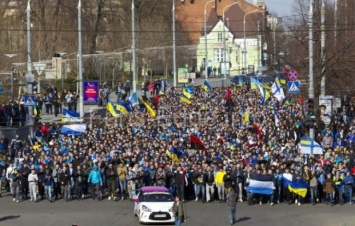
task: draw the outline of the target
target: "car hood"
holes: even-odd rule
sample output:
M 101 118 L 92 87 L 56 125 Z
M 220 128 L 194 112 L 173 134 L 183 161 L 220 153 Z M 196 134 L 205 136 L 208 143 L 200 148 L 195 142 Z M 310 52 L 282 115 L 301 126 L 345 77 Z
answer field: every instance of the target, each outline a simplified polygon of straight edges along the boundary
M 161 211 L 167 211 L 171 208 L 172 208 L 174 202 L 141 202 L 140 204 L 141 206 L 144 205 L 152 210 L 153 212 L 158 211 L 158 212 Z

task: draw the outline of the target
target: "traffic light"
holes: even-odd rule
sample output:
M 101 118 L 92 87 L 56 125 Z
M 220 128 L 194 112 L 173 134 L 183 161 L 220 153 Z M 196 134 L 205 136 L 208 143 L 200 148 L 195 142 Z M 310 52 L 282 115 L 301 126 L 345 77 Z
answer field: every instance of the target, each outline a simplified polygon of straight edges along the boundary
M 315 116 L 314 101 L 313 99 L 308 99 L 307 109 L 308 113 L 309 118 L 310 117 Z

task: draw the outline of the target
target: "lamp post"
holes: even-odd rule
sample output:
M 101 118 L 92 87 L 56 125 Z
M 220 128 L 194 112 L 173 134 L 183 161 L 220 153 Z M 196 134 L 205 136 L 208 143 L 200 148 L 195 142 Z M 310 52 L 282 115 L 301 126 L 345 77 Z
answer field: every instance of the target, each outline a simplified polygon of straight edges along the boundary
M 132 0 L 132 62 L 133 80 L 132 84 L 133 86 L 133 91 L 135 94 L 136 90 L 136 76 L 137 78 L 136 71 L 136 47 L 135 30 L 135 9 L 134 0 Z
M 281 71 L 281 68 L 283 67 L 281 67 L 283 63 L 283 61 L 285 54 L 283 51 L 280 51 L 278 55 L 279 57 L 279 71 Z
M 31 0 L 28 0 L 27 9 L 26 8 L 27 24 L 27 73 L 25 77 L 25 81 L 27 84 L 27 91 L 28 95 L 32 95 L 33 91 L 33 87 L 34 77 L 32 73 L 32 61 L 31 56 L 32 58 L 31 41 Z M 33 134 L 33 130 L 32 126 L 34 125 L 33 114 L 33 109 L 32 107 L 28 107 L 28 119 L 27 123 L 30 127 L 30 133 Z
M 238 2 L 235 2 L 223 8 L 223 42 L 224 46 L 223 51 L 223 56 L 224 72 L 224 77 L 226 80 L 226 57 L 227 59 L 226 55 L 227 53 L 226 46 L 225 29 L 226 24 L 225 21 L 225 10 L 229 8 L 234 5 L 238 4 Z
M 257 55 L 258 55 L 257 59 L 258 61 L 258 65 L 256 66 L 260 67 L 262 66 L 261 59 L 261 46 L 262 38 L 260 34 L 260 21 L 266 18 L 267 17 L 263 17 L 259 19 L 257 24 L 258 28 L 257 26 L 258 32 L 258 46 L 257 44 L 258 51 L 257 49 L 258 53 Z
M 11 92 L 9 96 L 11 96 L 12 101 L 13 100 L 14 94 L 14 89 L 13 85 L 15 84 L 13 84 L 14 78 L 14 71 L 12 67 L 12 63 L 10 68 L 11 72 L 11 88 L 10 92 Z M 11 59 L 16 56 L 18 55 L 16 54 L 5 54 L 3 55 Z
M 172 22 L 173 40 L 173 86 L 176 87 L 177 85 L 177 76 L 176 71 L 177 73 L 176 58 L 176 36 L 175 27 L 176 29 L 175 22 L 176 18 L 175 13 L 175 0 L 173 0 L 172 13 Z
M 276 51 L 277 53 L 276 48 L 276 28 L 281 26 L 285 24 L 282 23 L 281 24 L 275 25 L 273 31 L 274 46 L 273 61 L 273 65 L 275 65 L 276 61 L 276 53 L 277 55 Z
M 209 3 L 215 2 L 215 0 L 211 0 L 207 2 L 206 3 L 204 7 L 204 25 L 205 41 L 205 66 L 206 80 L 208 80 L 208 50 L 207 39 L 208 41 L 207 36 L 207 12 L 206 8 Z
M 79 0 L 78 5 L 78 74 L 79 80 L 78 84 L 79 88 L 79 108 L 80 116 L 83 117 L 84 115 L 84 111 L 83 98 L 84 100 L 83 93 L 83 63 L 82 44 L 82 32 L 81 13 L 81 9 L 82 11 L 81 4 L 81 0 Z
M 244 55 L 244 71 L 246 76 L 247 72 L 247 56 L 246 41 L 246 16 L 254 13 L 258 12 L 258 10 L 254 10 L 254 11 L 247 13 L 244 15 L 243 23 L 244 39 L 244 49 L 243 53 L 244 51 L 243 57 Z
M 314 0 L 311 0 L 310 5 L 309 16 L 308 20 L 309 24 L 309 91 L 309 99 L 313 99 L 315 95 L 314 94 L 314 80 L 313 82 L 314 76 L 313 71 L 314 63 L 313 58 L 314 53 L 313 46 L 314 48 L 313 39 L 313 8 Z M 309 130 L 309 135 L 313 140 L 315 136 L 314 128 L 312 125 Z

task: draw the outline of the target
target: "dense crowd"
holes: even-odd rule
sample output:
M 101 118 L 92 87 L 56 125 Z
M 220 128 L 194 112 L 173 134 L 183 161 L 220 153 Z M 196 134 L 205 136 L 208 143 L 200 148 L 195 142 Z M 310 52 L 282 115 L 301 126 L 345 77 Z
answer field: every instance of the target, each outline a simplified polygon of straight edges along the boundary
M 0 168 L 2 187 L 13 195 L 13 200 L 18 202 L 27 200 L 38 201 L 45 198 L 49 201 L 93 198 L 113 200 L 132 198 L 138 188 L 149 185 L 164 186 L 183 200 L 200 200 L 204 202 L 225 201 L 231 187 L 235 188 L 239 202 L 247 201 L 251 204 L 268 202 L 272 205 L 282 202 L 287 204 L 296 203 L 324 203 L 332 205 L 336 203 L 352 203 L 353 173 L 355 174 L 353 144 L 355 140 L 355 127 L 348 121 L 342 120 L 343 109 L 348 117 L 354 116 L 350 101 L 344 102 L 340 113 L 334 112 L 330 125 L 316 126 L 316 139 L 324 148 L 324 155 L 308 155 L 300 153 L 298 145 L 300 138 L 306 134 L 304 103 L 301 98 L 289 97 L 279 101 L 273 97 L 261 105 L 259 92 L 246 85 L 240 87 L 224 88 L 216 88 L 210 91 L 194 87 L 189 104 L 180 102 L 181 90 L 172 88 L 157 97 L 151 98 L 150 103 L 158 114 L 154 119 L 145 108 L 139 106 L 133 107 L 125 123 L 107 121 L 89 126 L 85 133 L 79 136 L 65 135 L 60 133 L 61 126 L 57 124 L 43 124 L 38 128 L 44 139 L 34 136 L 24 140 L 2 136 L 0 143 L 1 155 Z M 274 182 L 274 191 L 271 196 L 252 194 L 245 191 L 252 174 L 271 175 Z M 291 192 L 284 184 L 283 177 L 286 173 L 291 180 L 308 182 L 308 192 L 305 198 Z M 275 124 L 275 110 L 279 121 Z

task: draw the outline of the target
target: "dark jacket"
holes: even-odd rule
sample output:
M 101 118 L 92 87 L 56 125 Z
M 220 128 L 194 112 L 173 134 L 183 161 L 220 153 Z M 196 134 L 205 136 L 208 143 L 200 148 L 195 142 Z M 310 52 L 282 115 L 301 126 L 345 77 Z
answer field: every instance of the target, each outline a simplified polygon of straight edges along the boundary
M 226 189 L 227 188 L 231 188 L 233 184 L 233 179 L 230 173 L 225 174 L 223 177 L 223 181 Z
M 117 176 L 117 170 L 114 170 L 113 166 L 110 170 L 110 168 L 107 168 L 106 172 L 106 176 L 107 180 L 115 180 L 115 179 Z
M 66 173 L 69 171 L 64 172 L 63 170 L 59 175 L 59 181 L 61 186 L 65 186 L 68 185 L 69 179 L 69 175 Z
M 237 204 L 237 195 L 233 189 L 232 189 L 228 195 L 227 196 L 227 206 L 229 207 L 233 207 L 235 208 Z
M 215 179 L 213 171 L 209 171 L 211 172 L 206 172 L 206 183 L 210 185 L 214 183 Z

